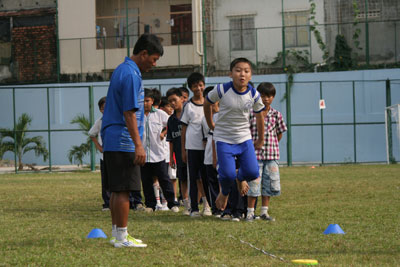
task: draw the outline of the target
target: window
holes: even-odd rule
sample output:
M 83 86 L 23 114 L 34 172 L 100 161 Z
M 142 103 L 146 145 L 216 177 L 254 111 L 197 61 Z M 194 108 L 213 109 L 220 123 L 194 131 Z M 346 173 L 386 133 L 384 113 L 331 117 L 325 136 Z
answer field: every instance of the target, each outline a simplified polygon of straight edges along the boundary
M 171 5 L 170 8 L 171 14 L 170 18 L 171 18 L 170 22 L 171 28 L 171 39 L 172 45 L 187 44 L 193 44 L 192 21 L 192 15 L 191 4 L 183 4 L 181 5 Z
M 307 11 L 301 11 L 297 12 L 284 12 L 285 34 L 285 47 L 298 47 L 307 46 L 310 44 L 309 35 L 309 28 L 308 24 L 309 24 L 308 18 L 309 12 Z
M 247 17 L 234 17 L 230 19 L 230 34 L 231 50 L 235 51 L 242 50 L 255 50 L 256 44 L 256 31 L 254 28 L 254 17 L 245 16 Z

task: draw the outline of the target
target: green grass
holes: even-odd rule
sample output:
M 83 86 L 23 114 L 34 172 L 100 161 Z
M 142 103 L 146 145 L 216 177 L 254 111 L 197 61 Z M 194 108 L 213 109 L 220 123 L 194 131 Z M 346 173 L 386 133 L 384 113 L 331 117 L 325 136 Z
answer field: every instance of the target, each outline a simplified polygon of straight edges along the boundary
M 101 228 L 108 236 L 111 230 L 109 212 L 101 212 L 100 173 L 81 172 L 77 173 L 9 174 L 0 175 L 0 266 L 29 265 L 51 266 L 118 265 L 145 266 L 289 266 L 289 260 L 303 258 L 317 259 L 323 266 L 397 266 L 400 260 L 400 165 L 345 165 L 314 168 L 304 167 L 281 168 L 282 195 L 271 200 L 271 213 L 277 220 L 273 223 L 258 221 L 252 223 L 242 222 L 226 222 L 213 218 L 194 219 L 170 212 L 162 212 L 150 214 L 130 212 L 129 229 L 135 237 L 143 239 L 149 246 L 144 249 L 116 249 L 111 247 L 105 239 L 87 239 L 86 235 L 94 228 Z M 324 235 L 323 231 L 332 223 L 340 224 L 346 235 Z M 230 237 L 230 235 L 287 260 L 283 262 L 268 256 Z

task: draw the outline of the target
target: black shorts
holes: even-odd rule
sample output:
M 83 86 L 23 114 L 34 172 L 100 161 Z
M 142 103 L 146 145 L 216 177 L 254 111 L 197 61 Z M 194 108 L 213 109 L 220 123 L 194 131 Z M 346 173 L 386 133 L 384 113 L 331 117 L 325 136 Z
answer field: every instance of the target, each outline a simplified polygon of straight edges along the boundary
M 182 181 L 187 182 L 187 177 L 188 179 L 187 172 L 187 165 L 185 164 L 181 164 L 183 165 L 177 165 L 177 177 L 182 183 Z
M 135 154 L 134 152 L 107 151 L 106 151 L 104 154 L 104 166 L 105 180 L 107 191 L 114 192 L 141 191 L 141 181 L 140 166 L 134 164 Z

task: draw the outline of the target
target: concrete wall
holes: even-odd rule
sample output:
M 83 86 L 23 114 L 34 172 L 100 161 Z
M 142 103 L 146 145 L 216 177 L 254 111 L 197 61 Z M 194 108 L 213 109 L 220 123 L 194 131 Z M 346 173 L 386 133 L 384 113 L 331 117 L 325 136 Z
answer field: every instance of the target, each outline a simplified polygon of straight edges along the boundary
M 214 51 L 216 59 L 217 69 L 229 69 L 229 62 L 236 57 L 245 56 L 255 63 L 258 58 L 258 62 L 266 62 L 271 63 L 280 51 L 282 51 L 282 13 L 281 0 L 272 0 L 268 1 L 268 7 L 264 1 L 248 1 L 244 6 L 243 1 L 237 0 L 226 1 L 222 0 L 215 0 L 214 3 Z M 268 29 L 259 29 L 257 32 L 257 43 L 258 51 L 229 51 L 229 17 L 234 16 L 247 15 L 245 14 L 253 15 L 255 19 L 255 28 L 270 28 Z M 308 0 L 300 0 L 296 1 L 284 1 L 284 11 L 304 11 L 310 9 L 310 5 Z M 321 62 L 322 54 L 313 36 L 311 39 L 312 62 Z M 316 20 L 322 24 L 324 20 L 324 6 L 322 0 L 316 0 Z M 301 47 L 297 49 L 304 50 L 302 49 L 310 50 L 310 47 Z M 325 37 L 323 28 L 320 31 L 323 38 Z
M 400 69 L 381 70 L 295 74 L 295 84 L 292 89 L 291 97 L 292 137 L 293 163 L 317 163 L 322 161 L 321 149 L 324 145 L 324 162 L 332 163 L 339 162 L 352 162 L 356 156 L 358 162 L 386 162 L 385 128 L 384 123 L 384 109 L 386 105 L 386 95 L 385 80 L 400 78 Z M 94 85 L 95 119 L 100 116 L 96 103 L 101 97 L 106 95 L 108 82 L 89 84 L 73 84 L 64 85 L 46 85 L 56 87 L 50 89 L 50 123 L 51 129 L 77 129 L 69 123 L 77 114 L 82 113 L 88 116 L 89 110 L 88 85 Z M 42 135 L 48 145 L 47 126 L 47 93 L 45 85 L 16 90 L 16 118 L 25 112 L 34 117 L 30 130 L 43 130 L 43 132 L 28 133 L 29 136 Z M 74 145 L 80 145 L 86 138 L 83 133 L 74 131 L 68 132 L 51 132 L 51 151 L 53 164 L 68 164 L 67 155 L 69 149 Z M 278 92 L 272 106 L 282 112 L 285 119 L 287 118 L 286 101 L 281 101 L 285 92 L 286 75 L 257 75 L 251 80 L 256 84 L 265 81 L 273 82 Z M 13 106 L 12 89 L 2 87 L 0 91 L 0 128 L 13 128 Z M 169 88 L 183 85 L 186 79 L 168 79 L 164 80 L 144 80 L 145 87 L 160 88 L 164 95 Z M 320 82 L 322 82 L 322 97 L 326 102 L 326 108 L 323 112 L 323 123 L 351 123 L 347 125 L 325 125 L 322 143 L 321 126 L 300 126 L 300 124 L 317 124 L 321 122 L 321 112 L 319 108 L 320 90 Z M 400 81 L 391 82 L 391 105 L 400 103 Z M 25 163 L 49 164 L 40 158 L 36 158 L 33 152 L 29 152 L 22 158 Z M 281 156 L 281 162 L 287 162 L 287 133 L 280 142 Z M 356 122 L 365 124 L 356 125 L 356 144 L 354 144 L 353 110 L 353 81 L 355 81 L 355 96 Z M 206 79 L 206 85 L 230 81 L 228 77 L 213 77 Z M 393 137 L 396 160 L 400 161 L 400 145 L 396 136 Z M 7 152 L 4 159 L 13 159 L 13 153 Z M 88 156 L 84 162 L 89 163 Z M 378 124 L 367 124 L 371 122 Z

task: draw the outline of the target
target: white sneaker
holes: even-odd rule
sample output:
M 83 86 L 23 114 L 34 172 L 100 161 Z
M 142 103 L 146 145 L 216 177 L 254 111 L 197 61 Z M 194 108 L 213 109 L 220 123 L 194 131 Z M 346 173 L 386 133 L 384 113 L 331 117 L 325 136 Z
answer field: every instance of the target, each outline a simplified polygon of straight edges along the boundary
M 115 240 L 114 247 L 118 248 L 127 247 L 147 247 L 147 244 L 144 244 L 141 240 L 137 240 L 129 235 L 125 238 L 125 239 L 121 241 Z M 111 240 L 110 241 L 111 243 Z M 142 242 L 139 242 L 140 241 Z
M 173 206 L 171 209 L 172 212 L 177 213 L 179 212 L 179 207 L 177 206 Z
M 157 204 L 155 208 L 155 211 L 158 211 L 163 209 L 163 205 L 161 204 Z
M 116 241 L 116 237 L 111 237 L 109 241 L 110 244 L 113 245 L 114 245 L 114 244 Z M 143 241 L 139 239 L 134 238 L 136 241 L 136 242 L 141 243 L 143 243 Z M 134 237 L 130 237 L 132 238 Z
M 205 216 L 212 216 L 211 208 L 209 207 L 204 207 L 203 210 L 202 215 Z
M 196 218 L 200 217 L 200 213 L 198 211 L 194 211 L 190 213 L 190 217 L 195 218 Z
M 185 215 L 189 216 L 191 213 L 190 214 L 190 209 L 184 208 L 183 213 L 183 215 Z
M 168 211 L 169 210 L 168 205 L 167 203 L 163 203 L 162 205 L 162 209 L 160 210 L 164 211 Z

